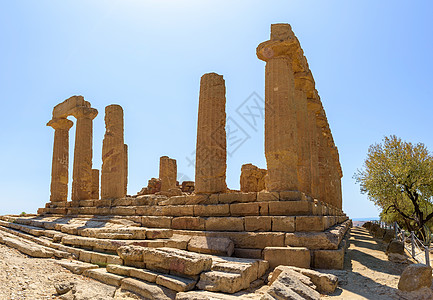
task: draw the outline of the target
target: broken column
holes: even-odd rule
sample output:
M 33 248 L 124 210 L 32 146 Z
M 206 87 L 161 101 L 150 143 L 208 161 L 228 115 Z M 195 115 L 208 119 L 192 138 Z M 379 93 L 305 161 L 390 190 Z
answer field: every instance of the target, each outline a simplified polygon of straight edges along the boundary
M 101 184 L 101 199 L 114 199 L 126 197 L 125 186 L 125 154 L 123 108 L 119 105 L 110 105 L 105 108 L 105 122 L 106 130 L 103 142 L 102 155 Z
M 91 199 L 92 189 L 92 149 L 93 127 L 93 120 L 97 115 L 98 111 L 94 108 L 84 107 L 77 107 L 73 109 L 72 114 L 77 120 L 76 125 L 75 145 L 74 152 L 73 180 L 72 187 L 72 201 L 81 200 L 87 200 Z
M 177 168 L 176 160 L 172 159 L 167 156 L 162 156 L 160 159 L 159 178 L 161 181 L 161 191 L 163 192 L 167 192 L 171 189 L 172 189 L 176 188 Z
M 284 46 L 290 39 L 295 38 L 289 24 L 271 24 L 271 39 L 259 45 L 257 49 L 257 54 L 258 58 L 266 62 L 265 75 L 265 154 L 267 163 L 268 177 L 268 183 L 267 190 L 272 191 L 295 190 L 299 190 L 297 169 L 298 163 L 298 144 L 297 131 L 296 108 L 294 77 L 294 73 L 288 52 Z
M 256 166 L 252 164 L 245 164 L 241 166 L 240 187 L 241 192 L 259 192 L 265 189 L 265 177 L 267 173 L 267 169 L 261 169 Z
M 91 199 L 99 199 L 99 170 L 97 169 L 92 169 L 92 188 Z
M 53 154 L 51 180 L 51 189 L 50 202 L 56 202 L 67 201 L 68 187 L 69 146 L 69 129 L 73 126 L 73 122 L 65 118 L 51 119 L 46 125 L 51 127 L 55 130 L 54 137 Z
M 215 73 L 208 73 L 201 76 L 198 116 L 196 152 L 195 193 L 216 193 L 225 192 L 227 188 L 226 183 L 226 137 L 225 124 L 226 120 L 225 105 L 226 101 L 225 94 L 225 82 L 222 76 Z

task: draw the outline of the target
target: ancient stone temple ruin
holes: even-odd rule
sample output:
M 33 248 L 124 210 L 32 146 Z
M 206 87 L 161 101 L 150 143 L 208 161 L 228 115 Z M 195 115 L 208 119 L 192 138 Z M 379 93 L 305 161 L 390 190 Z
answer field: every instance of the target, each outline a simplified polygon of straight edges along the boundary
M 159 177 L 150 179 L 147 186 L 134 196 L 127 196 L 127 147 L 124 141 L 123 108 L 118 105 L 110 105 L 105 108 L 106 131 L 103 142 L 101 171 L 92 168 L 92 121 L 98 113 L 82 96 L 74 96 L 54 107 L 52 120 L 46 124 L 55 130 L 52 169 L 50 202 L 40 209 L 36 217 L 9 217 L 1 222 L 1 230 L 30 240 L 44 247 L 45 251 L 57 257 L 73 257 L 88 264 L 82 266 L 85 275 L 127 289 L 152 299 L 229 299 L 214 295 L 232 294 L 249 288 L 262 286 L 266 281 L 266 274 L 281 265 L 304 268 L 342 269 L 346 242 L 351 223 L 342 210 L 341 169 L 338 152 L 310 69 L 298 40 L 288 24 L 272 24 L 270 39 L 257 46 L 257 57 L 265 63 L 265 145 L 266 169 L 261 169 L 248 162 L 241 167 L 240 191 L 228 189 L 226 182 L 226 100 L 226 90 L 224 77 L 215 73 L 204 74 L 201 79 L 198 106 L 195 182 L 176 182 L 177 168 L 175 159 L 163 155 L 160 160 Z M 74 125 L 69 116 L 76 117 L 76 141 L 74 151 L 72 198 L 68 201 L 68 172 L 69 129 Z M 269 289 L 263 294 L 273 295 L 271 284 Z M 326 293 L 319 285 L 315 283 L 319 292 Z M 94 264 L 105 267 L 96 269 Z

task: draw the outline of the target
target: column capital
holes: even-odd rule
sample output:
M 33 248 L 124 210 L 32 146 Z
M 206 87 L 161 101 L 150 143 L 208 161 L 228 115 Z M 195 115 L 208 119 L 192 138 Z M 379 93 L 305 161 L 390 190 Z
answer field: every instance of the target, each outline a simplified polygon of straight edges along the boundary
M 85 118 L 93 120 L 96 116 L 97 116 L 98 112 L 95 108 L 93 108 L 82 106 L 78 106 L 80 107 L 75 107 L 71 112 L 72 115 L 77 119 L 81 119 Z
M 73 122 L 71 120 L 64 118 L 53 118 L 53 119 L 49 121 L 46 125 L 51 127 L 56 130 L 60 129 L 61 130 L 68 130 L 73 126 Z

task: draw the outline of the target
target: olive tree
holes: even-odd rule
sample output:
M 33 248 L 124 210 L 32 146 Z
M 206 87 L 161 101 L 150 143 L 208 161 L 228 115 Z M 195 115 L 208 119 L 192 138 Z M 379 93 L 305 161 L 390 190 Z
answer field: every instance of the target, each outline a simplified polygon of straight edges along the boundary
M 428 240 L 425 227 L 433 218 L 433 158 L 423 143 L 414 144 L 406 142 L 393 135 L 384 138 L 383 143 L 376 144 L 369 146 L 367 157 L 361 170 L 357 170 L 354 177 L 360 185 L 361 192 L 367 194 L 368 198 L 377 206 L 382 209 L 381 217 L 388 221 L 396 221 L 406 229 L 415 231 L 422 238 L 426 241 Z

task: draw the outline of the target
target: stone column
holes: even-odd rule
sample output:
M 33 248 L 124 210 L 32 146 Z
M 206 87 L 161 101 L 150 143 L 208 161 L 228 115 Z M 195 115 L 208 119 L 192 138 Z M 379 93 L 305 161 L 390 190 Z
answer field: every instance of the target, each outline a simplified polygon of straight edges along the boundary
M 298 175 L 298 145 L 296 107 L 294 76 L 290 55 L 290 48 L 284 46 L 294 37 L 289 24 L 271 24 L 271 39 L 260 44 L 257 49 L 257 54 L 258 58 L 266 62 L 265 75 L 265 152 L 268 174 L 267 187 L 268 191 L 299 190 Z
M 99 199 L 99 170 L 97 169 L 92 169 L 92 188 L 91 199 Z
M 101 199 L 114 199 L 121 198 L 126 196 L 125 189 L 125 156 L 124 131 L 123 110 L 120 105 L 110 105 L 105 108 L 105 122 L 106 130 L 103 142 L 102 155 L 101 184 Z
M 124 167 L 125 165 L 124 172 L 124 179 L 125 195 L 127 195 L 127 191 L 128 177 L 128 145 L 126 144 L 124 144 Z
M 225 192 L 227 188 L 226 183 L 226 137 L 225 124 L 226 120 L 225 105 L 226 101 L 225 94 L 225 82 L 222 76 L 215 73 L 208 73 L 201 77 L 198 115 L 197 136 L 196 152 L 195 189 L 195 193 L 216 193 Z
M 176 185 L 177 173 L 177 167 L 176 160 L 172 159 L 167 156 L 162 156 L 160 159 L 159 178 L 161 181 L 161 191 L 163 192 L 168 191 L 177 187 Z
M 72 201 L 81 200 L 87 200 L 91 199 L 92 189 L 92 149 L 93 127 L 93 120 L 97 115 L 97 110 L 89 107 L 76 107 L 71 114 L 77 119 L 76 124 L 75 146 L 74 151 L 73 181 L 72 188 Z
M 318 200 L 322 201 L 326 203 L 331 204 L 329 201 L 329 198 L 326 192 L 326 186 L 328 182 L 328 177 L 327 142 L 325 137 L 323 129 L 319 125 L 318 130 L 318 172 L 319 176 L 318 195 Z
M 73 126 L 73 122 L 65 118 L 51 119 L 47 124 L 55 130 L 53 152 L 51 180 L 51 189 L 50 202 L 56 202 L 67 201 L 68 187 L 69 146 L 69 129 Z
M 298 178 L 299 190 L 311 196 L 311 187 L 312 185 L 311 172 L 310 131 L 307 106 L 307 97 L 305 92 L 300 89 L 296 89 L 295 93 L 296 105 L 297 130 L 298 156 L 298 166 L 297 164 Z

